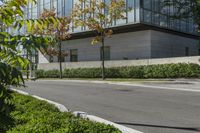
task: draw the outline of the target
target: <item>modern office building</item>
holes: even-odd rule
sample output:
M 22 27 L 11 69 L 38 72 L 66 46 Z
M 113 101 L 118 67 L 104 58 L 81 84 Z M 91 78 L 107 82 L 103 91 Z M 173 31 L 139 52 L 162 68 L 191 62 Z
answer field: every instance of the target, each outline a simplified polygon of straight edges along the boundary
M 194 22 L 192 18 L 182 19 L 175 19 L 172 15 L 177 9 L 173 6 L 163 6 L 165 0 L 125 0 L 127 9 L 131 9 L 132 10 L 126 13 L 127 19 L 123 20 L 113 21 L 113 28 L 114 34 L 112 38 L 106 39 L 105 44 L 105 60 L 132 60 L 137 59 L 156 58 L 175 57 L 188 56 L 192 56 L 199 55 L 200 53 L 199 37 L 197 34 L 197 27 Z M 91 41 L 94 34 L 85 27 L 80 27 L 71 29 L 72 37 L 69 41 L 62 42 L 62 50 L 69 52 L 69 56 L 66 57 L 62 60 L 66 62 L 89 61 L 97 61 L 101 60 L 101 48 L 100 44 L 95 46 L 91 45 Z M 37 5 L 29 4 L 26 11 L 25 11 L 27 19 L 33 18 L 37 18 L 41 13 L 45 9 L 55 8 L 58 16 L 66 16 L 70 15 L 72 9 L 77 0 L 38 0 Z M 50 57 L 39 54 L 39 63 L 43 63 L 56 62 L 58 61 L 57 57 Z M 111 0 L 103 0 L 108 3 Z

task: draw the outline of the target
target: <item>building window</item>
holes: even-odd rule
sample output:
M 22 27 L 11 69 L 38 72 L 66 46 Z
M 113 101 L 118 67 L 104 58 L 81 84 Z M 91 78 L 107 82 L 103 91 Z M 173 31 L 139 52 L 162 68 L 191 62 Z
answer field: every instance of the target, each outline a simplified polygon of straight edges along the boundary
M 185 47 L 185 56 L 189 56 L 189 47 Z
M 70 62 L 77 62 L 78 60 L 78 50 L 76 49 L 71 49 L 70 52 Z
M 53 61 L 53 56 L 51 55 L 49 55 L 49 62 L 52 63 Z
M 200 49 L 198 49 L 198 55 L 200 55 Z
M 104 46 L 104 60 L 110 60 L 110 46 Z M 100 58 L 102 61 L 103 56 L 102 58 L 102 54 L 103 50 L 102 52 L 103 48 L 101 46 L 100 51 Z
M 66 1 L 65 2 L 65 9 L 64 13 L 65 11 L 65 16 L 69 16 L 71 12 L 73 4 L 73 1 L 72 0 L 68 0 Z

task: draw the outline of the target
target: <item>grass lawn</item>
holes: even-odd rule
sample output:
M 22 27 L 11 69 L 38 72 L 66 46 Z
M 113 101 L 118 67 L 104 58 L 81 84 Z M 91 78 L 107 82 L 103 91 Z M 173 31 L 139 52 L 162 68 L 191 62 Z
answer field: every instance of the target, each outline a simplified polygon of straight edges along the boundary
M 25 96 L 20 94 L 14 93 L 12 93 L 13 98 L 13 102 L 15 106 L 15 108 L 11 113 L 12 119 L 13 117 L 13 122 L 14 124 L 8 129 L 7 129 L 6 133 L 120 133 L 120 131 L 112 126 L 94 122 L 92 122 L 88 120 L 76 117 L 70 113 L 64 113 L 60 112 L 57 108 L 50 104 L 44 101 L 41 101 L 29 96 Z

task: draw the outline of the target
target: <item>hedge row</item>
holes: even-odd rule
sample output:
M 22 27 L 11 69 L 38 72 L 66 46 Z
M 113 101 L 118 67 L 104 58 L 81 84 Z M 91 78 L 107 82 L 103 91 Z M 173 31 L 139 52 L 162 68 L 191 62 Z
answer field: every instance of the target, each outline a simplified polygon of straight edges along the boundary
M 34 98 L 30 96 L 27 96 L 15 93 L 12 93 L 12 97 L 13 97 L 12 101 L 15 107 L 13 111 L 11 112 L 12 122 L 9 122 L 5 131 L 1 131 L 0 127 L 0 132 L 3 133 L 120 133 L 122 132 L 110 125 L 106 125 L 101 123 L 89 121 L 90 120 L 80 118 L 75 116 L 69 112 L 61 112 L 54 106 L 44 101 L 39 100 Z M 0 121 L 1 122 L 3 118 L 1 116 Z M 3 120 L 6 121 L 8 120 Z
M 200 76 L 200 65 L 196 64 L 192 64 L 180 63 L 178 64 L 166 64 L 156 65 L 140 66 L 120 67 L 110 68 L 106 68 L 105 73 L 106 77 L 109 78 L 199 78 Z M 63 77 L 66 78 L 101 78 L 101 68 L 80 68 L 78 69 L 65 69 L 63 72 Z M 47 71 L 41 70 L 37 70 L 35 74 L 37 78 L 59 78 L 59 70 L 51 70 Z

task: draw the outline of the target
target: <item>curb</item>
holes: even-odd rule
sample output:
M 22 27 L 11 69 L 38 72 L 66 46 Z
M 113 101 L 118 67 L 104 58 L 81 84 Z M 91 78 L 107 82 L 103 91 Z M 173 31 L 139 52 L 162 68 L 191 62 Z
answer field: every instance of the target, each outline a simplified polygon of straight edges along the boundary
M 59 110 L 59 111 L 63 112 L 67 112 L 71 111 L 69 110 L 63 105 L 53 101 L 46 99 L 43 98 L 35 95 L 32 95 L 32 97 L 37 98 L 37 99 L 45 101 L 56 106 Z
M 106 124 L 107 125 L 111 125 L 118 129 L 123 133 L 144 133 L 139 131 L 138 131 L 131 128 L 129 128 L 125 126 L 118 124 L 115 123 L 104 119 L 93 115 L 89 115 L 85 112 L 79 111 L 75 111 L 71 113 L 75 115 L 75 116 L 80 117 L 85 119 L 89 119 L 89 120 L 97 122 Z M 65 112 L 70 112 L 70 110 L 65 107 L 65 106 L 61 104 L 47 99 L 34 95 L 32 95 L 24 91 L 15 89 L 13 88 L 11 88 L 9 89 L 24 95 L 28 95 L 40 100 L 42 100 L 54 105 L 60 110 L 58 111 Z
M 122 133 L 142 133 L 142 132 L 135 130 L 131 128 L 126 127 L 122 125 L 118 124 L 115 123 L 104 119 L 93 115 L 88 115 L 87 113 L 79 111 L 77 111 L 73 112 L 73 114 L 78 117 L 85 118 L 86 118 L 92 121 L 107 124 L 105 125 L 110 125 L 114 126 L 114 127 L 119 129 Z
M 44 98 L 34 95 L 32 95 L 24 91 L 18 90 L 13 88 L 9 88 L 12 90 L 19 93 L 24 95 L 28 95 L 40 100 L 42 100 L 54 105 L 55 106 L 60 110 L 58 111 L 65 112 L 69 112 L 69 110 L 63 105 L 58 103 Z

